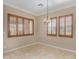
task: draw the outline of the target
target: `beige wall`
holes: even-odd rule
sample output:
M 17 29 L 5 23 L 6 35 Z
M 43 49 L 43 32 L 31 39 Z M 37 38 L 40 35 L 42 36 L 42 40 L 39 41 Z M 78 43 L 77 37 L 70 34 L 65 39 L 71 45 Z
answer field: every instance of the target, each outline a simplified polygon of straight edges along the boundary
M 60 47 L 68 49 L 75 50 L 75 40 L 76 42 L 75 35 L 75 25 L 76 27 L 75 22 L 76 21 L 75 14 L 75 7 L 68 8 L 55 12 L 53 12 L 49 14 L 51 17 L 64 15 L 67 14 L 73 13 L 74 15 L 74 21 L 73 19 L 74 23 L 74 28 L 73 29 L 74 35 L 73 33 L 74 37 L 72 38 L 59 37 L 57 34 L 57 37 L 53 36 L 48 36 L 46 35 L 46 31 L 47 29 L 46 24 L 43 23 L 43 18 L 44 20 L 45 15 L 40 16 L 36 17 L 27 13 L 21 11 L 13 8 L 11 7 L 5 6 L 4 4 L 4 15 L 3 16 L 4 18 L 3 23 L 4 21 L 3 27 L 4 25 L 4 35 L 3 33 L 4 37 L 4 51 L 16 48 L 22 46 L 32 43 L 37 42 L 41 42 L 46 43 L 57 46 L 58 47 Z M 8 38 L 7 35 L 7 13 L 10 13 L 15 14 L 21 16 L 27 17 L 30 18 L 34 18 L 34 36 L 28 36 L 18 37 Z
M 38 28 L 38 40 L 41 42 L 51 44 L 55 46 L 64 48 L 68 49 L 75 50 L 75 42 L 76 44 L 75 40 L 76 42 L 75 35 L 75 30 L 76 32 L 75 27 L 76 29 L 75 25 L 76 27 L 75 22 L 76 21 L 75 14 L 75 7 L 70 7 L 72 8 L 68 8 L 54 12 L 49 13 L 49 16 L 53 17 L 58 16 L 56 17 L 63 15 L 65 15 L 73 13 L 74 17 L 73 23 L 74 21 L 73 26 L 74 24 L 73 29 L 74 35 L 73 33 L 74 37 L 73 38 L 59 37 L 58 35 L 56 36 L 48 36 L 46 35 L 47 31 L 46 23 L 45 25 L 43 22 L 45 15 L 39 16 L 38 19 L 38 23 L 37 21 L 38 25 L 37 24 Z
M 5 6 L 4 4 L 4 15 L 3 16 L 4 20 L 3 18 L 4 25 L 3 23 L 4 28 L 3 26 L 4 30 L 3 29 L 4 33 L 3 35 L 4 35 L 3 39 L 4 37 L 4 51 L 7 50 L 8 50 L 18 47 L 26 45 L 30 43 L 36 42 L 36 27 L 35 23 L 36 25 L 36 21 L 35 20 L 36 20 L 35 16 L 29 14 L 16 9 L 12 8 L 8 6 Z M 28 36 L 18 37 L 8 38 L 7 32 L 8 34 L 7 29 L 7 13 L 15 14 L 21 16 L 25 17 L 32 18 L 34 19 L 34 28 L 35 26 L 34 30 L 34 36 Z

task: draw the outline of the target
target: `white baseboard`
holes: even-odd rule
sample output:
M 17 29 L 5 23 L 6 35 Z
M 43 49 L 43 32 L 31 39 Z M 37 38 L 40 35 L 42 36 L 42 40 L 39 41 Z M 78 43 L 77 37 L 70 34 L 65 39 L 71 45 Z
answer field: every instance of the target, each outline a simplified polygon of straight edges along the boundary
M 49 44 L 41 42 L 34 42 L 36 43 L 32 43 L 19 47 L 15 48 L 10 50 L 4 51 L 4 54 L 18 49 L 26 47 L 37 44 L 40 44 L 45 45 L 50 47 L 55 48 L 62 50 L 68 51 L 69 52 L 76 53 L 76 51 L 64 48 L 56 46 Z
M 7 50 L 3 52 L 4 54 L 15 50 L 20 49 L 26 47 L 37 44 L 39 42 L 33 42 L 35 43 L 30 43 L 26 45 L 18 47 L 13 49 Z
M 58 49 L 67 51 L 72 53 L 76 53 L 76 51 L 74 50 L 69 49 L 60 47 L 53 45 L 47 43 L 39 42 L 39 44 L 45 45 L 53 48 L 57 48 Z

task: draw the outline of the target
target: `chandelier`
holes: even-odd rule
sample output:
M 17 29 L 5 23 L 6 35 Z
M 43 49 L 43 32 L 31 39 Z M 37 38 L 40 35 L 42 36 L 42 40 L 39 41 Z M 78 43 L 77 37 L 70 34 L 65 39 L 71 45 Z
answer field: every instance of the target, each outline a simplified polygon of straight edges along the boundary
M 48 14 L 48 0 L 47 1 L 47 11 L 46 15 L 47 13 L 45 20 L 44 18 L 44 23 L 49 23 L 50 22 L 50 18 Z

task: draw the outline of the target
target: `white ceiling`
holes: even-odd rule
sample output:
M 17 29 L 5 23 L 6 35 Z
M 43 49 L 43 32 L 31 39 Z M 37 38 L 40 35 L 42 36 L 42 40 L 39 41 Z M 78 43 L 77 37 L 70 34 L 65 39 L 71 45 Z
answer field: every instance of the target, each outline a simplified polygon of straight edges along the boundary
M 19 9 L 30 13 L 34 15 L 41 15 L 45 13 L 46 13 L 46 4 L 47 0 L 4 0 L 4 4 L 14 7 Z M 70 7 L 75 5 L 76 0 L 48 0 L 49 11 L 55 11 L 55 10 L 67 7 Z M 42 7 L 38 6 L 39 3 L 41 3 L 45 6 Z

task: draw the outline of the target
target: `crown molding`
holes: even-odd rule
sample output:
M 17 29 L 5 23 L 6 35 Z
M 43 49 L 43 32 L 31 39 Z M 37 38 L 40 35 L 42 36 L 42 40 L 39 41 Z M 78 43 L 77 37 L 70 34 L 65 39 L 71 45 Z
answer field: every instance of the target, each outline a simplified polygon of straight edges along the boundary
M 3 4 L 5 5 L 16 9 L 27 13 L 32 15 L 36 16 L 36 14 L 27 10 L 21 8 L 13 5 L 9 3 L 4 2 Z
M 47 14 L 45 13 L 47 12 L 35 13 L 32 12 L 21 8 L 8 3 L 4 2 L 3 4 L 5 5 L 16 9 L 30 14 L 35 16 L 39 16 Z M 74 3 L 70 3 L 72 4 L 69 4 L 65 6 L 60 7 L 53 9 L 49 10 L 48 14 L 49 13 L 51 13 L 61 10 L 72 7 L 75 7 L 77 5 Z
M 54 12 L 62 10 L 67 8 L 76 7 L 76 4 L 74 3 L 72 4 L 71 4 L 64 6 L 57 8 L 49 10 L 48 14 L 49 12 L 49 14 Z M 37 14 L 40 14 L 37 16 L 45 15 L 46 13 L 47 12 L 42 12 Z

